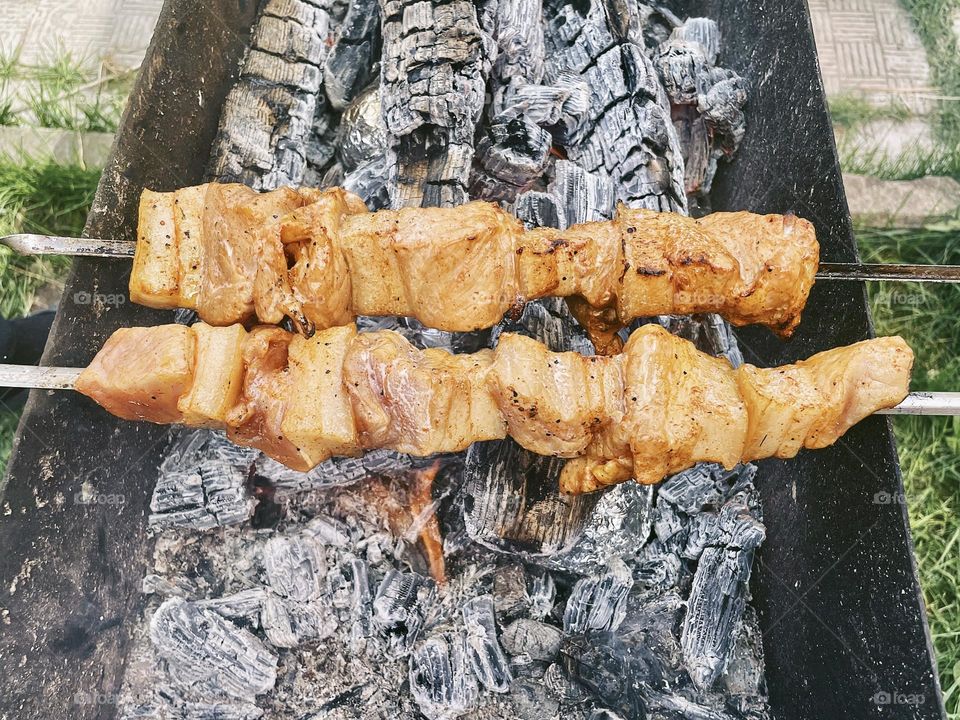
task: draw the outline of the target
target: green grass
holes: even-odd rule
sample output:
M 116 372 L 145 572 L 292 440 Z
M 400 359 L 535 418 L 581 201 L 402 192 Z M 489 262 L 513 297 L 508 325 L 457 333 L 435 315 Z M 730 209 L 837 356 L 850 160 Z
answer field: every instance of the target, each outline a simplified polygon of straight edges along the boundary
M 880 120 L 905 121 L 912 116 L 910 110 L 901 103 L 893 102 L 885 106 L 879 106 L 858 95 L 845 94 L 829 97 L 829 108 L 834 126 L 843 129 L 851 129 L 864 124 Z
M 20 162 L 0 159 L 0 230 L 5 233 L 22 231 L 58 235 L 75 235 L 81 231 L 99 179 L 99 171 L 72 166 L 60 166 L 50 162 Z M 69 264 L 67 259 L 54 256 L 23 257 L 0 247 L 0 315 L 10 317 L 22 314 L 28 310 L 37 288 L 49 281 L 61 278 Z
M 960 539 L 960 418 L 896 417 L 894 423 L 920 577 L 949 718 L 960 718 Z M 895 283 L 878 283 L 868 286 L 877 334 L 901 334 L 916 352 L 914 389 L 953 391 L 960 385 L 960 286 Z M 922 230 L 885 230 L 859 228 L 858 239 L 865 261 L 930 262 L 960 264 L 960 227 L 945 226 Z
M 99 179 L 99 171 L 70 166 L 60 166 L 50 162 L 22 162 L 0 159 L 0 234 L 23 231 L 51 234 L 77 235 L 81 231 Z M 0 315 L 7 318 L 25 315 L 32 305 L 36 289 L 49 282 L 60 282 L 69 266 L 69 259 L 54 256 L 36 257 L 21 257 L 0 245 Z M 5 470 L 18 420 L 17 413 L 0 408 L 0 476 Z
M 960 10 L 960 0 L 900 0 L 911 16 L 915 27 L 925 47 L 934 82 L 941 92 L 945 99 L 939 101 L 937 111 L 937 124 L 940 138 L 945 147 L 955 150 L 960 146 L 960 102 L 955 98 L 960 97 L 960 69 L 958 40 L 953 31 L 953 18 Z
M 45 62 L 35 65 L 25 65 L 20 62 L 17 53 L 0 54 L 0 125 L 24 125 L 89 132 L 116 132 L 133 75 L 130 71 L 114 74 L 91 71 L 88 65 L 66 52 L 60 52 Z

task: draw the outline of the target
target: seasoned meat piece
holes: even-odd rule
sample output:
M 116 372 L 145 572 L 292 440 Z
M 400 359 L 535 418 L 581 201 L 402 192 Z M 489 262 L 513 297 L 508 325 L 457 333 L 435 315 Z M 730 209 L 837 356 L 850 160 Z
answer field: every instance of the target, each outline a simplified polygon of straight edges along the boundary
M 288 368 L 288 349 L 293 336 L 282 329 L 262 326 L 250 332 L 243 349 L 245 370 L 243 386 L 238 403 L 227 415 L 227 437 L 237 444 L 258 448 L 271 457 L 296 470 L 305 471 L 312 467 L 291 440 L 284 435 L 281 425 L 291 395 L 297 391 L 291 384 L 291 375 Z
M 900 337 L 884 337 L 822 352 L 795 364 L 768 369 L 745 365 L 736 373 L 739 390 L 750 410 L 750 421 L 743 455 L 754 460 L 773 456 L 783 458 L 794 457 L 801 448 L 821 448 L 831 445 L 851 427 L 879 408 L 889 407 L 900 402 L 907 395 L 913 356 L 912 351 Z
M 361 445 L 366 448 L 388 447 L 405 453 L 424 456 L 440 452 L 460 451 L 479 440 L 501 439 L 506 435 L 503 419 L 486 386 L 486 375 L 493 360 L 493 353 L 487 350 L 467 355 L 454 355 L 442 349 L 418 350 L 400 335 L 391 331 L 358 334 L 344 361 L 344 381 L 352 399 Z
M 555 353 L 536 340 L 521 335 L 505 334 L 499 340 L 495 360 L 488 378 L 502 414 L 506 418 L 510 435 L 524 447 L 539 454 L 572 457 L 580 454 L 600 429 L 623 412 L 623 383 L 619 358 L 586 357 L 574 352 Z
M 90 397 L 116 416 L 130 420 L 145 420 L 157 423 L 175 423 L 181 421 L 181 413 L 178 407 L 179 398 L 189 390 L 192 382 L 195 359 L 195 340 L 190 328 L 178 325 L 165 325 L 157 327 L 122 328 L 114 332 L 74 384 L 76 390 Z
M 451 331 L 465 332 L 494 326 L 519 299 L 515 269 L 516 239 L 524 231 L 518 221 L 498 206 L 483 202 L 472 202 L 457 208 L 410 208 L 353 216 L 346 219 L 340 240 L 353 276 L 353 303 L 357 314 L 414 316 L 428 326 Z

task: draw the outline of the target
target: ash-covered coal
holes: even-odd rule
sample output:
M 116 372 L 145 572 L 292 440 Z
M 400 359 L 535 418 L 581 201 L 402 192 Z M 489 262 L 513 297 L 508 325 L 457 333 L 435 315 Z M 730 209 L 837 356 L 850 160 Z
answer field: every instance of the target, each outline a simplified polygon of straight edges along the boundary
M 327 461 L 308 473 L 295 472 L 255 452 L 235 449 L 214 432 L 181 433 L 157 483 L 150 520 L 157 536 L 153 565 L 143 584 L 146 610 L 129 659 L 118 716 L 133 718 L 256 718 L 261 717 L 522 720 L 548 718 L 583 720 L 767 717 L 761 637 L 749 600 L 750 561 L 764 534 L 752 465 L 728 471 L 704 464 L 653 487 L 627 483 L 587 496 L 562 496 L 556 482 L 563 460 L 532 455 L 511 442 L 477 444 L 465 454 L 419 459 L 387 451 Z M 272 0 L 265 4 L 240 81 L 228 101 L 213 164 L 214 178 L 244 181 L 262 190 L 282 184 L 340 184 L 357 193 L 372 207 L 449 206 L 477 197 L 498 198 L 527 225 L 558 227 L 611 217 L 617 204 L 683 211 L 687 201 L 683 157 L 700 158 L 702 137 L 680 122 L 694 114 L 713 154 L 733 152 L 742 128 L 742 83 L 716 66 L 723 44 L 709 20 L 682 21 L 660 7 L 611 0 L 485 0 L 477 3 L 443 0 Z M 359 318 L 360 330 L 390 328 L 418 345 L 468 353 L 495 343 L 503 331 L 526 333 L 559 350 L 591 353 L 594 347 L 562 301 L 533 302 L 489 332 L 445 334 L 405 318 Z M 651 318 L 708 352 L 743 362 L 730 326 L 716 316 Z M 242 104 L 252 96 L 258 111 L 255 124 Z M 685 178 L 708 176 L 691 160 Z
M 720 32 L 715 22 L 707 18 L 690 18 L 672 29 L 670 35 L 656 46 L 653 59 L 673 108 L 674 126 L 684 151 L 685 187 L 692 209 L 699 215 L 708 211 L 708 198 L 719 160 L 733 155 L 744 135 L 746 122 L 743 108 L 747 100 L 747 89 L 741 77 L 733 71 L 717 66 L 721 45 Z

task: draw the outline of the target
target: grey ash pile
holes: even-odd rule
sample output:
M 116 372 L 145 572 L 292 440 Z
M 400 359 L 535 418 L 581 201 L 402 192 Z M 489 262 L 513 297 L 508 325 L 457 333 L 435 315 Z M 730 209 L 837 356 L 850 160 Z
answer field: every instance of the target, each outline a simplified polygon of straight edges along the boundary
M 761 641 L 748 590 L 753 553 L 765 537 L 752 467 L 699 466 L 652 488 L 629 483 L 577 498 L 557 493 L 561 460 L 532 455 L 510 441 L 477 444 L 462 455 L 422 459 L 384 451 L 326 462 L 307 474 L 295 472 L 207 431 L 176 434 L 153 496 L 150 522 L 157 535 L 153 572 L 144 579 L 145 611 L 128 664 L 118 714 L 128 718 L 499 718 L 682 719 L 767 718 Z M 719 161 L 733 154 L 744 132 L 745 86 L 722 63 L 721 37 L 710 19 L 681 20 L 665 9 L 622 0 L 419 0 L 353 0 L 266 0 L 242 73 L 225 107 L 208 175 L 266 190 L 282 184 L 340 184 L 361 195 L 370 207 L 445 206 L 479 198 L 500 201 L 527 224 L 560 227 L 610 216 L 617 202 L 660 210 L 708 212 L 708 192 Z M 458 335 L 431 330 L 407 319 L 360 319 L 361 328 L 390 327 L 421 345 L 463 351 L 493 345 L 503 330 L 526 333 L 557 349 L 592 353 L 593 347 L 563 302 L 543 300 L 489 332 Z M 653 319 L 709 352 L 743 362 L 730 327 L 716 316 Z

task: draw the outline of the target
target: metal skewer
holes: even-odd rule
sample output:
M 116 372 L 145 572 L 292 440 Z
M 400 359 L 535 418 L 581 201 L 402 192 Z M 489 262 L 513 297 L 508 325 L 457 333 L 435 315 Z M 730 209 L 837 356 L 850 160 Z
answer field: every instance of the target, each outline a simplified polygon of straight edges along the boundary
M 834 263 L 820 262 L 816 280 L 862 281 L 877 280 L 946 283 L 960 282 L 960 265 Z M 53 254 L 75 256 L 109 257 L 124 258 L 134 256 L 136 243 L 132 241 L 115 241 L 91 238 L 78 238 L 29 234 L 15 234 L 0 237 L 0 244 L 5 245 L 20 254 L 38 255 Z
M 76 379 L 83 372 L 82 368 L 50 367 L 7 364 L 0 364 L 0 387 L 73 390 Z M 893 408 L 878 411 L 879 414 L 904 415 L 960 415 L 960 392 L 913 392 L 901 403 Z
M 133 257 L 137 243 L 129 241 L 115 241 L 92 238 L 79 238 L 55 236 L 48 236 L 37 234 L 14 234 L 0 237 L 0 243 L 23 255 L 45 255 L 50 254 L 76 256 L 109 257 Z

